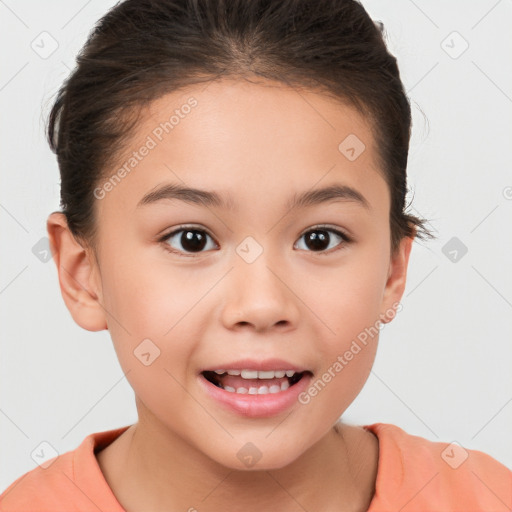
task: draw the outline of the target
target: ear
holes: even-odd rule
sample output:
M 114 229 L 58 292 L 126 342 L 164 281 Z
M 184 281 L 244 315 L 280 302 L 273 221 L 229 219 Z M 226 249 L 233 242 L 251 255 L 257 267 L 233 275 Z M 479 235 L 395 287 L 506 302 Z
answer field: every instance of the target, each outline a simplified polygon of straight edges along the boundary
M 387 280 L 383 295 L 380 319 L 383 324 L 388 323 L 396 316 L 397 311 L 400 311 L 401 307 L 399 303 L 405 290 L 407 273 L 409 258 L 414 238 L 414 234 L 410 237 L 404 237 L 401 241 L 399 247 L 396 252 L 391 258 L 389 268 Z
M 77 241 L 69 229 L 65 215 L 60 212 L 54 212 L 47 218 L 47 229 L 53 258 L 56 264 L 61 292 L 66 305 L 76 323 L 86 330 L 97 331 L 108 329 L 105 312 L 101 302 L 101 281 L 96 262 L 91 249 L 85 249 Z

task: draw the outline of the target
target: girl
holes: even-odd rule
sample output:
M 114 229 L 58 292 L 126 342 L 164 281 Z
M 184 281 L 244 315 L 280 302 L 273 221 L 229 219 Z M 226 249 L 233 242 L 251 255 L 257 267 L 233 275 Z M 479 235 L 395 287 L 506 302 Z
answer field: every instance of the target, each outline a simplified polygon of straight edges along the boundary
M 338 420 L 366 383 L 375 357 L 380 328 L 400 311 L 413 238 L 431 236 L 423 220 L 405 212 L 406 176 L 411 114 L 394 57 L 388 52 L 379 29 L 359 3 L 352 0 L 128 0 L 115 6 L 97 25 L 78 58 L 78 65 L 60 91 L 49 118 L 48 135 L 60 167 L 62 211 L 50 214 L 47 225 L 64 301 L 77 324 L 90 331 L 109 330 L 119 361 L 136 395 L 137 424 L 89 435 L 77 449 L 57 457 L 16 480 L 1 496 L 1 511 L 125 511 L 213 510 L 346 511 L 505 510 L 512 506 L 510 470 L 486 454 L 413 436 L 390 424 L 354 426 Z

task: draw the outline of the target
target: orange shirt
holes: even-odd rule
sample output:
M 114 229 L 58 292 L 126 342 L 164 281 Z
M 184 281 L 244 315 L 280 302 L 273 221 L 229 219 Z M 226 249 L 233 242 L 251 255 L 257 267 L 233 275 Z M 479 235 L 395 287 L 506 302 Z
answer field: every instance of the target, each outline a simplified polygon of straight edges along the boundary
M 432 441 L 408 434 L 393 424 L 377 423 L 363 427 L 375 434 L 379 440 L 379 456 L 375 495 L 367 512 L 504 512 L 512 510 L 512 471 L 485 453 L 475 450 L 465 450 L 457 445 Z M 125 426 L 118 429 L 91 434 L 85 438 L 78 448 L 56 457 L 47 468 L 37 467 L 16 480 L 0 495 L 0 512 L 98 512 L 125 512 L 105 480 L 95 457 L 94 453 L 112 442 L 129 427 Z

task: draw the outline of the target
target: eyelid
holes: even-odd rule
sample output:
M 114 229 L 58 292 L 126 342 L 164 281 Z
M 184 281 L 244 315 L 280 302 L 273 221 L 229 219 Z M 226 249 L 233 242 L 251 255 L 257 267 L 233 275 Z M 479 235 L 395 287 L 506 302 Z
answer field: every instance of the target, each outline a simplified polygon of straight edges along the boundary
M 325 230 L 334 232 L 339 235 L 347 241 L 345 242 L 353 241 L 353 237 L 346 230 L 341 228 L 337 226 L 326 224 L 317 224 L 307 228 L 307 229 L 302 232 L 299 238 L 303 236 L 307 233 L 311 231 L 324 229 Z
M 328 230 L 333 231 L 341 235 L 347 239 L 347 241 L 352 241 L 353 237 L 346 230 L 341 228 L 337 226 L 326 224 L 316 224 L 309 227 L 302 231 L 298 238 L 303 236 L 310 231 L 317 229 L 324 229 Z M 159 237 L 158 236 L 159 240 L 168 238 L 169 237 L 177 232 L 187 228 L 191 229 L 195 229 L 206 232 L 214 241 L 215 237 L 211 234 L 209 230 L 199 225 L 195 225 L 185 224 L 183 225 L 179 225 L 166 232 Z
M 203 231 L 215 241 L 215 237 L 211 234 L 209 230 L 200 225 L 188 224 L 184 224 L 173 227 L 171 230 L 165 232 L 160 236 L 158 238 L 159 240 L 166 239 L 177 232 L 187 229 Z

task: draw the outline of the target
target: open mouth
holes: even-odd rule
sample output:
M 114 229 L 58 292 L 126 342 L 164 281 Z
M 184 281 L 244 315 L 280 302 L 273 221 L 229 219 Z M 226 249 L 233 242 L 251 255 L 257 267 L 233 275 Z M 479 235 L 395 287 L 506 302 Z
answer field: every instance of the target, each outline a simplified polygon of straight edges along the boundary
M 307 374 L 312 374 L 308 371 L 298 372 L 292 370 L 270 371 L 242 370 L 214 370 L 201 372 L 202 376 L 212 384 L 231 393 L 259 395 L 279 393 L 286 390 L 296 384 Z

